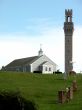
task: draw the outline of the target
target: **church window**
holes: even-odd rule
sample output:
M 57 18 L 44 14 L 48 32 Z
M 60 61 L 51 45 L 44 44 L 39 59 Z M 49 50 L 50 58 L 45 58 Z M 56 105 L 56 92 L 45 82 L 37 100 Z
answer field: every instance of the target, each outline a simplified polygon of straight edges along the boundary
M 45 67 L 45 71 L 47 71 L 47 67 Z
M 51 71 L 51 68 L 49 66 L 49 71 Z

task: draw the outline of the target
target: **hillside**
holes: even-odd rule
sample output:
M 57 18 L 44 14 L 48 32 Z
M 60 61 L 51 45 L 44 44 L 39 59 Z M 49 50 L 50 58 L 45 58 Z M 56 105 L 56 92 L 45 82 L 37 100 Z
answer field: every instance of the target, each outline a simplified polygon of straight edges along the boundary
M 50 75 L 34 74 L 23 73 L 9 72 L 0 72 L 0 90 L 15 91 L 20 91 L 21 95 L 27 99 L 31 100 L 35 102 L 38 108 L 38 110 L 82 110 L 82 75 L 78 75 L 75 77 L 72 76 L 67 79 L 69 80 L 63 80 L 63 75 Z M 65 88 L 71 86 L 74 79 L 78 80 L 77 81 L 78 88 L 77 92 L 74 93 L 74 98 L 70 102 L 62 104 L 60 104 L 56 101 L 58 101 L 58 91 L 64 89 L 65 91 Z

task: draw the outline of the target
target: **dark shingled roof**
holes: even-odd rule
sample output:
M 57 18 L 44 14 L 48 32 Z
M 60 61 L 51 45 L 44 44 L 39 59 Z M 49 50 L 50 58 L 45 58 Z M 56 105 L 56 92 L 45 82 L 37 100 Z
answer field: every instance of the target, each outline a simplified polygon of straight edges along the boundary
M 37 60 L 37 59 L 41 57 L 42 56 L 32 56 L 34 57 L 30 57 L 19 59 L 17 59 L 13 61 L 6 66 L 4 67 L 9 67 L 22 66 L 26 64 L 27 65 L 31 64 L 32 63 Z

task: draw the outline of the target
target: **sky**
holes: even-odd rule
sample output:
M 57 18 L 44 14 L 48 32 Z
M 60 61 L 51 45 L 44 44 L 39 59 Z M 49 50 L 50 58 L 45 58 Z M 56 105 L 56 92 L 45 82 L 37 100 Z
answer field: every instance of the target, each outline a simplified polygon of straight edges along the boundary
M 40 48 L 40 44 L 42 44 L 42 48 L 45 55 L 46 55 L 58 65 L 58 69 L 60 69 L 60 71 L 64 72 L 64 38 L 65 40 L 64 34 L 64 30 L 63 30 L 65 19 L 65 9 L 72 9 L 73 11 L 73 19 L 72 17 L 74 24 L 73 43 L 73 63 L 74 69 L 77 73 L 78 72 L 82 71 L 82 54 L 81 50 L 82 40 L 82 0 L 0 0 L 0 68 L 6 65 L 15 59 L 23 58 L 27 57 L 34 56 L 38 55 L 38 52 Z

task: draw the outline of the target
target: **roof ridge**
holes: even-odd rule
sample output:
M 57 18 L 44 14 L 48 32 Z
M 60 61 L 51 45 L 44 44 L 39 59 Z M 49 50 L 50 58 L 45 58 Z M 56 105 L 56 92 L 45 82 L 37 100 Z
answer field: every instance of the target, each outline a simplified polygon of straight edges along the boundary
M 27 58 L 38 57 L 36 56 L 30 56 L 32 57 L 27 57 L 16 59 L 15 60 L 27 59 Z

